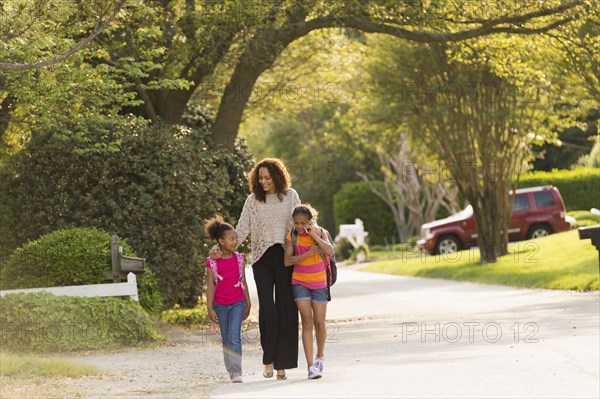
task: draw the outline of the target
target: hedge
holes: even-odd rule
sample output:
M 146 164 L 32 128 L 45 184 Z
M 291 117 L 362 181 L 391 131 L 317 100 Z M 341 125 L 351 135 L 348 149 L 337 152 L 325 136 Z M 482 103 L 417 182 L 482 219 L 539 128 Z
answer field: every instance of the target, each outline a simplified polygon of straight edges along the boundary
M 574 170 L 554 170 L 550 172 L 541 172 L 537 171 L 524 174 L 521 178 L 519 184 L 519 188 L 548 185 L 556 186 L 559 190 L 565 203 L 567 211 L 582 210 L 588 210 L 592 208 L 600 209 L 600 169 L 590 168 L 578 168 Z
M 206 109 L 194 108 L 186 112 L 181 125 L 151 124 L 145 120 L 122 117 L 103 127 L 91 122 L 65 137 L 51 132 L 38 132 L 25 148 L 10 159 L 10 163 L 4 170 L 6 180 L 2 191 L 6 207 L 14 216 L 11 233 L 17 246 L 55 230 L 70 227 L 95 227 L 126 238 L 140 256 L 146 258 L 149 269 L 155 272 L 165 309 L 177 304 L 192 308 L 197 305 L 204 284 L 205 268 L 198 267 L 198 255 L 205 256 L 211 244 L 203 230 L 204 220 L 220 213 L 228 221 L 235 223 L 248 193 L 246 174 L 252 164 L 250 155 L 242 143 L 236 143 L 235 151 L 229 152 L 211 142 L 210 132 L 214 116 Z
M 105 283 L 111 270 L 111 237 L 109 233 L 93 228 L 72 228 L 52 232 L 41 237 L 37 240 L 31 241 L 14 251 L 7 261 L 0 266 L 0 289 L 15 289 L 62 286 L 96 284 Z M 159 313 L 162 309 L 160 296 L 155 278 L 152 272 L 148 271 L 138 279 L 138 283 L 140 302 L 143 307 L 153 313 Z M 126 242 L 121 241 L 124 255 L 135 256 L 134 252 Z
M 0 298 L 0 322 L 2 333 L 0 340 L 3 350 L 40 352 L 107 349 L 116 348 L 125 345 L 130 346 L 161 339 L 155 321 L 141 307 L 137 302 L 115 298 L 85 298 L 65 296 L 58 296 L 48 293 L 10 294 Z
M 163 311 L 160 317 L 161 321 L 170 324 L 179 324 L 188 326 L 197 325 L 203 325 L 210 322 L 206 306 L 189 309 L 185 309 L 177 308 Z

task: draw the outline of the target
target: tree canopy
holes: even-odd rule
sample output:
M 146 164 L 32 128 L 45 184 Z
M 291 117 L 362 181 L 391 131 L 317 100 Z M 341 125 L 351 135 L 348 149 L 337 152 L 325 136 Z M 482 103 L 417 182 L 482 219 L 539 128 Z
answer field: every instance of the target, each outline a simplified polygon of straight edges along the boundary
M 502 33 L 527 35 L 548 32 L 582 17 L 597 2 L 593 0 L 512 1 L 475 2 L 468 0 L 422 1 L 407 0 L 399 1 L 377 0 L 330 1 L 242 0 L 230 1 L 132 0 L 125 4 L 113 23 L 91 43 L 84 57 L 85 62 L 94 67 L 101 66 L 112 73 L 109 80 L 116 81 L 136 94 L 136 103 L 125 109 L 155 121 L 178 122 L 195 93 L 199 93 L 216 81 L 225 82 L 219 88 L 217 117 L 212 131 L 213 140 L 232 150 L 247 102 L 259 77 L 270 68 L 289 44 L 315 30 L 337 27 L 345 27 L 371 33 L 381 33 L 414 42 L 427 43 L 453 42 Z M 105 15 L 112 9 L 100 0 L 96 3 L 75 1 L 71 3 L 50 2 L 56 13 L 32 13 L 26 16 L 37 26 L 31 31 L 25 23 L 17 36 L 11 29 L 1 30 L 0 35 L 11 39 L 0 53 L 0 63 L 33 63 L 40 59 L 39 52 L 48 53 L 48 46 L 44 43 L 48 38 L 61 37 L 69 44 L 91 35 L 95 28 L 89 20 L 79 21 L 79 9 L 88 12 L 96 7 Z M 9 89 L 0 99 L 7 102 L 2 106 L 3 120 L 10 119 L 25 95 L 13 92 L 12 84 L 2 84 Z M 4 9 L 17 16 L 21 0 L 11 0 L 3 4 Z M 32 37 L 39 37 L 42 42 L 36 42 Z M 32 36 L 24 41 L 18 38 Z M 53 50 L 59 55 L 64 51 Z

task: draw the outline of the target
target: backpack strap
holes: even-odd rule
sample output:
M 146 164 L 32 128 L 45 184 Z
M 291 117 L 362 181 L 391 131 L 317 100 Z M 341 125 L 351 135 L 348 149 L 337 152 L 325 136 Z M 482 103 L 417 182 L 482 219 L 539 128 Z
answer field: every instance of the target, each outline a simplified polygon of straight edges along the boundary
M 335 254 L 328 258 L 330 259 L 328 262 L 327 256 L 321 253 L 320 252 L 321 257 L 323 260 L 325 264 L 327 276 L 327 300 L 331 302 L 331 276 L 332 274 L 331 259 L 335 260 Z M 333 245 L 329 232 L 327 232 L 327 242 Z M 320 236 L 322 240 L 323 238 L 323 230 L 325 230 L 321 228 L 321 232 Z
M 333 247 L 334 243 L 333 240 L 329 232 L 327 230 L 326 233 L 327 232 L 328 241 Z M 330 258 L 334 259 L 335 261 L 335 249 L 331 257 Z
M 291 241 L 293 248 L 293 254 L 295 257 L 296 253 L 296 248 L 298 236 L 298 233 L 296 229 L 294 228 L 292 228 L 291 233 Z
M 237 260 L 238 264 L 239 274 L 238 282 L 233 286 L 238 287 L 239 287 L 243 289 L 245 288 L 244 283 L 244 270 L 245 268 L 244 255 L 240 253 L 236 252 L 235 253 Z
M 211 271 L 213 275 L 215 286 L 217 285 L 219 280 L 220 281 L 224 279 L 223 278 L 218 272 L 217 264 L 215 259 L 208 257 L 208 261 Z
M 320 251 L 320 255 L 326 266 L 329 267 L 329 263 L 325 254 Z M 320 238 L 323 239 L 323 233 L 324 229 L 320 227 Z M 331 244 L 329 233 L 327 231 L 327 236 L 326 238 L 327 242 Z
M 235 251 L 235 255 L 237 259 L 239 273 L 238 282 L 233 286 L 238 287 L 245 288 L 244 283 L 244 270 L 245 268 L 244 255 Z M 218 282 L 223 280 L 223 277 L 218 273 L 218 269 L 216 260 L 209 258 L 208 262 L 214 279 L 215 287 L 218 283 Z

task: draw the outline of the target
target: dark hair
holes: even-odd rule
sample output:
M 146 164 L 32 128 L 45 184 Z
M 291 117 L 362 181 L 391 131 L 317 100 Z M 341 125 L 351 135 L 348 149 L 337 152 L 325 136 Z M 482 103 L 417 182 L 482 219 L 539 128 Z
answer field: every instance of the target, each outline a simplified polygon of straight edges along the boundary
M 259 170 L 264 167 L 268 170 L 275 186 L 275 191 L 277 194 L 279 199 L 282 200 L 282 194 L 286 194 L 290 186 L 291 188 L 291 178 L 285 166 L 282 161 L 276 158 L 265 158 L 255 165 L 248 175 L 248 179 L 251 192 L 255 195 L 256 199 L 263 202 L 266 202 L 266 194 L 263 188 L 259 183 Z
M 230 230 L 234 230 L 233 226 L 229 223 L 225 222 L 221 216 L 217 216 L 208 220 L 205 224 L 205 231 L 211 239 L 217 241 L 223 237 L 225 232 Z
M 297 215 L 304 215 L 309 219 L 307 220 L 312 220 L 314 219 L 316 221 L 318 217 L 318 212 L 308 204 L 303 204 L 295 207 L 292 213 L 292 217 L 296 216 Z

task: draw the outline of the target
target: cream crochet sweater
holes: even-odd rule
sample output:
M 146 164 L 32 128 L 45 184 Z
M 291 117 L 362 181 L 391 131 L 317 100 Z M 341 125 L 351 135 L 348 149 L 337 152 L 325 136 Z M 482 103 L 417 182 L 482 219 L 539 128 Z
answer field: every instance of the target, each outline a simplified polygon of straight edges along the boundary
M 297 192 L 293 189 L 289 188 L 287 194 L 283 195 L 281 202 L 276 194 L 266 194 L 266 202 L 257 201 L 253 193 L 249 195 L 246 200 L 239 220 L 236 229 L 240 245 L 250 233 L 251 240 L 251 250 L 250 263 L 253 264 L 260 259 L 267 249 L 275 244 L 284 244 L 286 233 L 293 228 L 292 212 L 295 207 L 301 203 Z

